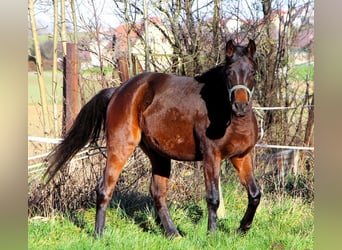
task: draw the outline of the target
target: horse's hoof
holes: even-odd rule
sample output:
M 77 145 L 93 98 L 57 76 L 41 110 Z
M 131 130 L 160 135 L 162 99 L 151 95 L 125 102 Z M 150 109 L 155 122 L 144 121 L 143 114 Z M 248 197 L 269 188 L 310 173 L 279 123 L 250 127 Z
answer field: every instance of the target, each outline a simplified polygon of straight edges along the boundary
M 94 238 L 97 239 L 101 238 L 103 234 L 102 232 L 94 232 L 93 235 Z
M 173 233 L 168 235 L 168 238 L 172 240 L 178 240 L 183 238 L 183 236 L 177 232 L 178 233 Z
M 183 236 L 179 235 L 176 236 L 171 239 L 175 240 L 179 240 L 183 238 Z
M 243 236 L 246 235 L 249 230 L 249 229 L 250 228 L 246 229 L 239 227 L 240 228 L 236 229 L 236 233 L 237 233 Z

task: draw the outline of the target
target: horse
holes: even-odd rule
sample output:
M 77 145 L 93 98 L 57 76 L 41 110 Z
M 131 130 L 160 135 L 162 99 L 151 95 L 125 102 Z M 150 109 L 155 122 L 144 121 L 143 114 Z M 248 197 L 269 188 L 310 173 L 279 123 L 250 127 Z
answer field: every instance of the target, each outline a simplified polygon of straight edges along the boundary
M 182 161 L 202 161 L 206 192 L 206 199 L 208 214 L 207 232 L 217 231 L 217 210 L 220 203 L 219 190 L 220 164 L 223 159 L 230 159 L 238 175 L 241 184 L 246 188 L 248 197 L 248 206 L 237 230 L 244 234 L 250 229 L 261 198 L 261 193 L 253 174 L 253 151 L 258 135 L 257 121 L 252 108 L 252 97 L 255 86 L 255 73 L 258 67 L 255 61 L 256 43 L 250 39 L 247 45 L 240 45 L 229 39 L 225 47 L 225 62 L 195 77 L 183 76 L 153 72 L 147 72 L 134 76 L 118 87 L 103 89 L 97 94 L 81 109 L 69 131 L 60 143 L 52 151 L 47 160 L 47 169 L 44 175 L 47 184 L 64 165 L 85 145 L 96 141 L 101 131 L 105 131 L 107 159 L 103 174 L 96 186 L 96 208 L 94 237 L 100 237 L 104 231 L 107 206 L 112 197 L 116 184 L 126 162 L 138 145 L 148 157 L 152 167 L 152 175 L 149 191 L 154 201 L 156 212 L 168 237 L 173 238 L 182 237 L 171 219 L 167 204 L 167 194 L 171 168 L 171 159 Z

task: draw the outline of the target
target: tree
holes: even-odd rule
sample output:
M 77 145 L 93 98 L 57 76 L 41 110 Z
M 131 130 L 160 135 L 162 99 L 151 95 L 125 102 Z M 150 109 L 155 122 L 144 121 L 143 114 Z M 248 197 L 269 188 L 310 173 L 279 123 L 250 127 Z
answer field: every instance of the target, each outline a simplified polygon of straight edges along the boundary
M 59 123 L 58 116 L 57 93 L 57 88 L 58 84 L 57 81 L 58 61 L 58 30 L 59 32 L 58 23 L 58 2 L 60 1 L 53 1 L 54 13 L 54 18 L 53 49 L 53 58 L 52 79 L 52 92 L 53 112 L 53 120 L 54 136 L 57 137 L 58 135 L 58 121 Z
M 290 73 L 293 69 L 294 49 L 297 37 L 305 30 L 311 29 L 305 19 L 308 19 L 309 11 L 313 7 L 311 1 L 304 2 L 297 0 L 288 1 L 286 6 L 281 0 L 258 0 L 241 2 L 237 0 L 227 1 L 214 0 L 203 4 L 199 1 L 191 0 L 174 0 L 169 2 L 157 1 L 151 1 L 149 14 L 157 16 L 162 19 L 162 25 L 156 22 L 152 24 L 163 33 L 167 41 L 172 47 L 172 51 L 170 73 L 193 76 L 213 66 L 223 62 L 224 55 L 223 51 L 225 42 L 228 38 L 233 38 L 238 42 L 242 43 L 250 38 L 255 39 L 258 45 L 257 55 L 258 63 L 258 86 L 255 97 L 260 106 L 269 107 L 286 106 L 284 107 L 308 105 L 311 101 L 312 95 L 311 82 L 308 86 L 308 99 L 297 99 L 297 95 L 303 92 L 299 82 L 293 83 Z M 308 112 L 299 109 L 293 112 L 276 112 L 272 110 L 264 111 L 264 128 L 269 136 L 268 143 L 284 144 L 295 143 L 300 143 L 300 137 L 304 138 L 303 129 L 303 119 L 299 118 Z M 137 16 L 145 14 L 138 2 L 133 0 L 124 0 L 132 6 L 120 14 L 130 17 L 133 30 Z M 290 124 L 294 129 L 298 123 L 299 133 L 295 134 L 286 132 Z M 150 60 L 152 64 L 154 60 L 152 52 Z M 228 28 L 235 24 L 235 29 Z M 144 35 L 140 35 L 140 39 L 144 39 Z M 147 46 L 145 53 L 149 53 Z M 311 126 L 309 122 L 309 131 Z
M 42 57 L 41 56 L 39 41 L 37 33 L 37 29 L 35 16 L 34 9 L 34 0 L 29 0 L 28 3 L 28 9 L 30 21 L 32 31 L 32 37 L 34 46 L 36 63 L 36 68 L 37 74 L 40 93 L 41 105 L 43 117 L 43 121 L 44 135 L 49 135 L 51 126 L 50 121 L 48 109 L 48 105 L 47 98 L 46 88 L 43 77 Z
M 213 17 L 212 31 L 213 33 L 213 41 L 212 52 L 211 52 L 214 58 L 214 62 L 217 63 L 221 61 L 222 56 L 220 44 L 221 33 L 220 30 L 220 21 L 221 23 L 220 16 L 220 0 L 214 0 Z
M 296 45 L 298 36 L 304 26 L 308 30 L 310 29 L 304 21 L 308 14 L 307 9 L 311 7 L 309 2 L 303 4 L 290 0 L 287 7 L 288 11 L 284 11 L 275 4 L 272 9 L 272 4 L 277 3 L 270 0 L 261 0 L 262 5 L 263 17 L 261 22 L 256 23 L 256 29 L 260 31 L 258 38 L 259 45 L 258 58 L 260 81 L 257 94 L 258 101 L 261 106 L 268 107 L 298 107 L 299 110 L 284 112 L 265 111 L 264 119 L 265 123 L 265 129 L 268 135 L 268 143 L 290 145 L 294 143 L 297 145 L 306 144 L 304 139 L 304 117 L 307 112 L 305 105 L 310 104 L 311 93 L 312 89 L 311 82 L 294 80 L 290 73 L 294 68 L 294 52 Z M 296 19 L 301 19 L 299 27 L 295 27 Z M 288 133 L 292 126 L 295 133 Z M 298 94 L 304 96 L 304 98 L 297 98 Z

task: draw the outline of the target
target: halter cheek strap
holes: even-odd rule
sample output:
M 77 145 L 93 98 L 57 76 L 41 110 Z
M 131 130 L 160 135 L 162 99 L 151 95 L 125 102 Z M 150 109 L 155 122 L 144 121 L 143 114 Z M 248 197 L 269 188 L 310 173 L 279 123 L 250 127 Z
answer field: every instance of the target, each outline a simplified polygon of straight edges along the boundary
M 249 96 L 249 100 L 253 99 L 252 98 L 252 96 L 254 92 L 254 86 L 251 91 L 248 87 L 247 87 L 244 85 L 235 85 L 231 88 L 228 88 L 229 97 L 230 103 L 232 98 L 231 97 L 234 90 L 238 89 L 242 89 L 246 90 Z

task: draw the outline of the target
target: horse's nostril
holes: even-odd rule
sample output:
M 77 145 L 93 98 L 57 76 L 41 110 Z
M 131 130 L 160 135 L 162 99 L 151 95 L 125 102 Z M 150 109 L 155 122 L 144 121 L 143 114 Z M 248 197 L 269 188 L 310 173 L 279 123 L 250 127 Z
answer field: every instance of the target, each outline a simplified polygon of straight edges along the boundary
M 236 115 L 241 116 L 245 115 L 245 114 L 248 110 L 248 103 L 246 102 L 235 102 L 234 104 L 233 102 L 232 108 Z

